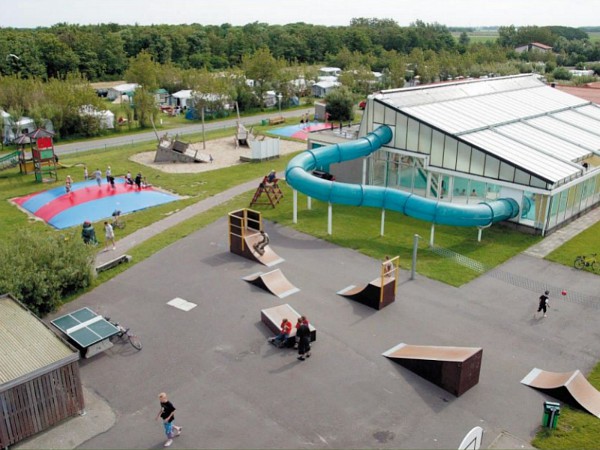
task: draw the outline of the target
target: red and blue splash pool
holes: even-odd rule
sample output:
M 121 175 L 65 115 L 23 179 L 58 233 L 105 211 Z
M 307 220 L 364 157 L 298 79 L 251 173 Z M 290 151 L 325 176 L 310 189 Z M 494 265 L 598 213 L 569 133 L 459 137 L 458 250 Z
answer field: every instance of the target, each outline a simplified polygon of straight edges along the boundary
M 124 214 L 171 202 L 179 199 L 178 196 L 160 191 L 150 187 L 139 189 L 135 186 L 125 184 L 124 179 L 116 179 L 114 188 L 103 180 L 103 184 L 99 187 L 95 180 L 73 183 L 71 192 L 67 194 L 64 185 L 48 190 L 13 199 L 12 201 L 36 217 L 43 220 L 57 229 L 63 229 L 82 224 L 85 220 L 94 222 L 111 217 L 113 212 L 117 210 Z
M 294 138 L 304 140 L 306 141 L 308 138 L 308 134 L 313 131 L 319 131 L 325 129 L 331 128 L 331 123 L 310 122 L 308 123 L 302 123 L 294 125 L 287 126 L 275 129 L 269 130 L 269 133 L 281 136 Z

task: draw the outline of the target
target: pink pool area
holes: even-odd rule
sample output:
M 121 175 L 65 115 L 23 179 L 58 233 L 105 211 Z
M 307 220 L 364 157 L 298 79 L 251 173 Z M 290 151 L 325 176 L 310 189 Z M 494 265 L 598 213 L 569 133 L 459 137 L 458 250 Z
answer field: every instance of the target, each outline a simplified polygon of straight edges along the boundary
M 157 190 L 152 187 L 146 187 L 139 189 L 135 186 L 125 184 L 123 179 L 117 179 L 114 188 L 103 180 L 102 186 L 98 186 L 95 180 L 73 183 L 71 192 L 67 194 L 64 186 L 63 186 L 13 199 L 12 202 L 56 228 L 62 229 L 80 225 L 85 221 L 94 222 L 111 217 L 113 212 L 119 210 L 123 214 L 178 200 L 178 196 Z
M 302 123 L 295 125 L 291 125 L 275 129 L 269 131 L 269 133 L 273 134 L 287 137 L 291 137 L 303 140 L 308 140 L 308 134 L 313 131 L 319 131 L 327 128 L 331 128 L 332 124 L 330 123 L 310 122 L 308 123 Z

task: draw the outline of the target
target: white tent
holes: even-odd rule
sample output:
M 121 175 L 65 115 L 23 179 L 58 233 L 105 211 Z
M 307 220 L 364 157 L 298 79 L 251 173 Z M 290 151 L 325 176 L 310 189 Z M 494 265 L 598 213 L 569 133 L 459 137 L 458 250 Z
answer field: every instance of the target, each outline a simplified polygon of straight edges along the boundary
M 110 100 L 120 99 L 122 95 L 128 95 L 134 92 L 139 85 L 136 83 L 127 83 L 115 86 L 108 89 L 107 98 Z
M 192 105 L 188 105 L 188 101 L 190 101 L 192 97 L 192 90 L 181 90 L 171 95 L 175 100 L 175 102 L 176 106 L 180 106 L 182 108 L 191 106 Z
M 106 110 L 100 111 L 90 105 L 87 105 L 80 108 L 80 114 L 92 116 L 98 118 L 100 122 L 100 128 L 105 129 L 114 129 L 114 114 L 111 110 Z

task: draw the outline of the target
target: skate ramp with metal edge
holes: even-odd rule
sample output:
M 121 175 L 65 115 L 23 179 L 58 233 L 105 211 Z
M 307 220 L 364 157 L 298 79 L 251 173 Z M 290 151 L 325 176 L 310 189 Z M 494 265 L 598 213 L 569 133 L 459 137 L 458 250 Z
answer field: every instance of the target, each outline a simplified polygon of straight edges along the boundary
M 284 318 L 288 319 L 292 324 L 292 330 L 285 346 L 293 346 L 295 342 L 296 329 L 295 325 L 297 321 L 301 316 L 295 309 L 288 304 L 281 305 L 261 310 L 261 321 L 276 335 L 280 333 L 280 329 L 281 323 Z M 310 341 L 316 341 L 316 328 L 311 324 L 309 324 L 310 334 Z
M 337 294 L 358 302 L 375 309 L 379 310 L 395 301 L 396 281 L 394 277 L 384 277 L 382 282 L 382 278 L 378 277 L 365 286 L 359 286 L 351 285 L 337 292 Z
M 262 237 L 260 233 L 253 230 L 247 230 L 247 233 L 244 238 L 245 244 L 243 252 L 243 255 L 250 259 L 252 259 L 268 267 L 274 266 L 284 261 L 285 260 L 275 253 L 269 245 L 266 246 L 262 255 L 254 249 L 254 245 L 261 241 Z
M 284 298 L 297 292 L 299 292 L 300 289 L 291 284 L 287 278 L 284 275 L 280 269 L 277 269 L 267 273 L 259 272 L 243 277 L 242 279 L 273 294 L 280 298 Z
M 458 397 L 478 383 L 482 358 L 482 348 L 464 347 L 411 345 L 402 343 L 381 354 Z
M 580 407 L 596 417 L 600 418 L 600 392 L 593 386 L 589 382 L 582 373 L 578 370 L 572 372 L 560 373 L 545 371 L 535 367 L 530 373 L 521 380 L 521 383 L 533 388 L 544 390 L 550 395 L 572 405 Z

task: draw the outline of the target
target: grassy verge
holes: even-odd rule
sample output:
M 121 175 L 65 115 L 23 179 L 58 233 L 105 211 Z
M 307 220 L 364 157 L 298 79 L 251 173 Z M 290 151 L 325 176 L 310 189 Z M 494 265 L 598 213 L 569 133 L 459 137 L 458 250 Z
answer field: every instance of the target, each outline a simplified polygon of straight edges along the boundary
M 600 427 L 598 423 L 598 418 L 588 413 L 578 409 L 575 409 L 563 404 L 561 407 L 561 413 L 559 417 L 557 429 L 542 429 L 532 441 L 532 445 L 541 449 L 598 449 L 600 441 Z M 587 378 L 596 389 L 600 389 L 600 363 L 598 363 Z
M 599 222 L 577 235 L 561 246 L 549 254 L 546 258 L 548 260 L 572 267 L 576 256 L 581 255 L 588 255 L 591 253 L 598 253 L 600 256 L 600 222 Z

